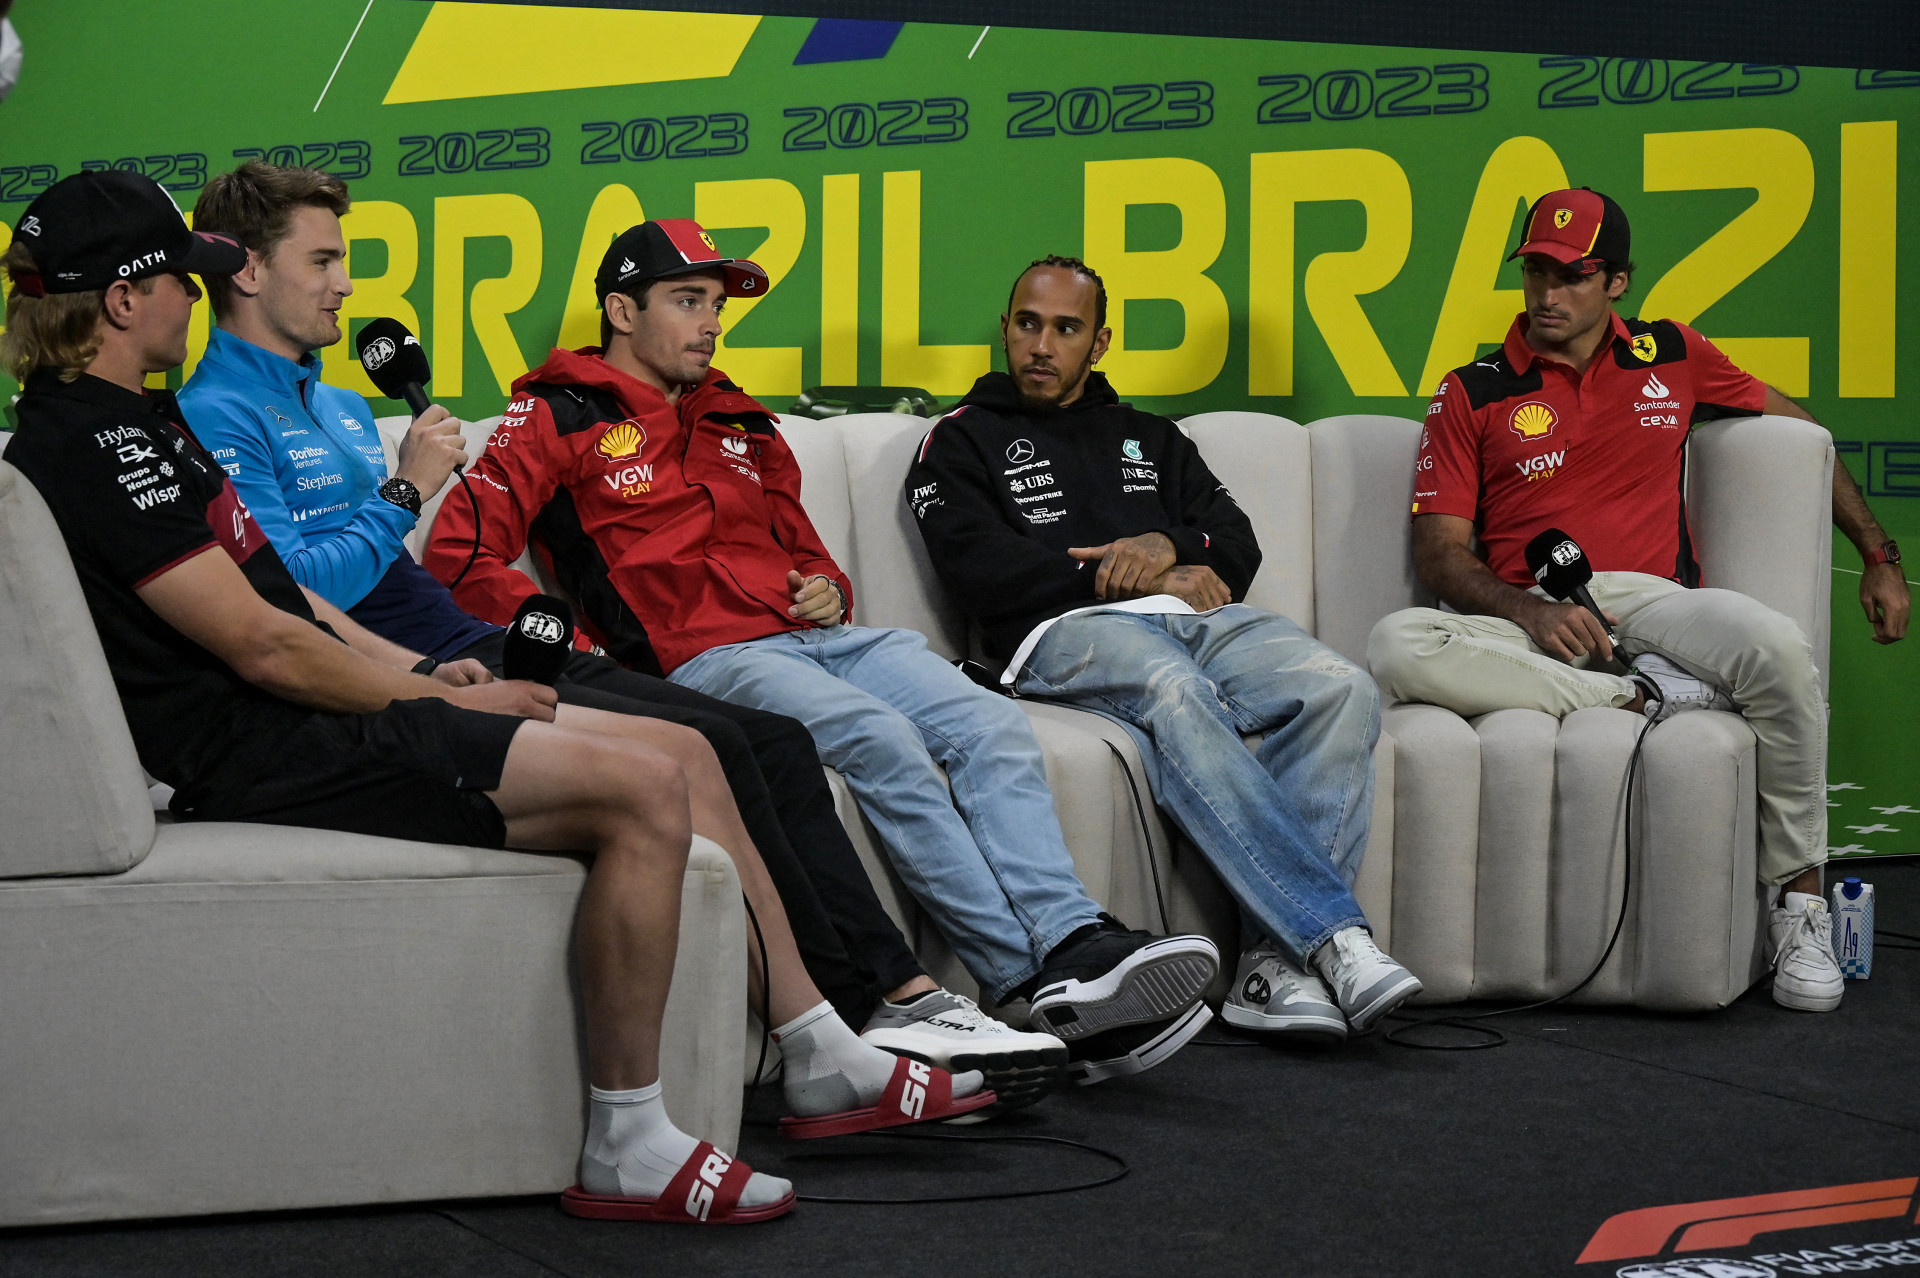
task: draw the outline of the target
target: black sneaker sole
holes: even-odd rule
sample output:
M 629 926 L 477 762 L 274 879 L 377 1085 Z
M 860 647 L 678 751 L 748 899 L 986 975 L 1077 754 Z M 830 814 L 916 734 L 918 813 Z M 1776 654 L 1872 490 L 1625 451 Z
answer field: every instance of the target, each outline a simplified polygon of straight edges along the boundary
M 1068 1041 L 1131 1025 L 1163 1021 L 1186 1012 L 1198 1000 L 1219 969 L 1217 950 L 1202 938 L 1177 937 L 1158 940 L 1134 952 L 1101 977 L 1089 981 L 1071 980 L 1048 985 L 1035 992 L 1029 1026 Z
M 996 1104 L 965 1116 L 967 1121 L 979 1121 L 986 1117 L 1031 1106 L 1062 1085 L 1067 1078 L 1068 1050 L 1062 1045 L 1051 1048 L 999 1052 L 955 1053 L 947 1067 L 954 1075 L 977 1069 L 984 1075 L 986 1088 L 995 1092 L 998 1098 Z M 913 1052 L 894 1052 L 898 1055 L 932 1064 L 925 1056 Z

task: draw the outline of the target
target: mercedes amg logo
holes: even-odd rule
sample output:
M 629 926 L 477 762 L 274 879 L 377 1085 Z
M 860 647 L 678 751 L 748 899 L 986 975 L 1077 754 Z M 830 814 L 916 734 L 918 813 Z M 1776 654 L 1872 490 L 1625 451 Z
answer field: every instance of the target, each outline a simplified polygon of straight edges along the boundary
M 1035 452 L 1034 446 L 1028 440 L 1021 438 L 1013 442 L 1006 450 L 1006 455 L 1009 461 L 1015 464 L 1022 464 L 1032 459 Z

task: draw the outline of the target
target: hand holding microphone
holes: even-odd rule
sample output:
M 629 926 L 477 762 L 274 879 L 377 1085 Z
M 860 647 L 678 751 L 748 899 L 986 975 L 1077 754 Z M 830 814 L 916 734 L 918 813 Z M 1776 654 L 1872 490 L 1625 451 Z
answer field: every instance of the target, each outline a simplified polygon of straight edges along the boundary
M 468 460 L 459 422 L 445 408 L 431 403 L 424 388 L 431 379 L 430 364 L 416 338 L 398 321 L 383 317 L 366 323 L 355 337 L 356 354 L 381 395 L 405 401 L 416 418 L 399 445 L 399 461 L 394 475 L 412 482 L 424 499 L 438 492 L 451 473 L 462 469 Z
M 1531 624 L 1520 622 L 1537 644 L 1560 660 L 1569 661 L 1590 653 L 1604 661 L 1612 659 L 1619 642 L 1613 627 L 1618 621 L 1604 613 L 1593 599 L 1587 585 L 1593 575 L 1592 565 L 1576 541 L 1560 529 L 1550 528 L 1537 535 L 1525 548 L 1525 559 L 1536 581 L 1552 599 L 1573 602 L 1568 606 L 1544 605 Z

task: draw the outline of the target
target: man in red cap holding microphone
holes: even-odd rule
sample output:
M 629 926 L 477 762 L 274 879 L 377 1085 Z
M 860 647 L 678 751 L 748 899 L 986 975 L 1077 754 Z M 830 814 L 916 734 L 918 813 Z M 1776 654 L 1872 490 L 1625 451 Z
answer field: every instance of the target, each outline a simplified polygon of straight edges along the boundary
M 1446 375 L 1428 410 L 1413 487 L 1413 549 L 1421 582 L 1456 613 L 1411 608 L 1380 620 L 1369 639 L 1368 662 L 1383 691 L 1395 699 L 1443 705 L 1467 717 L 1505 708 L 1531 708 L 1558 715 L 1597 705 L 1624 708 L 1658 720 L 1687 709 L 1737 710 L 1758 738 L 1760 876 L 1783 891 L 1771 921 L 1776 1003 L 1803 1011 L 1833 1011 L 1844 992 L 1819 886 L 1826 855 L 1826 710 L 1809 642 L 1790 619 L 1738 592 L 1702 588 L 1686 525 L 1681 469 L 1690 426 L 1723 417 L 1774 414 L 1814 420 L 1800 405 L 1730 362 L 1711 342 L 1683 323 L 1624 319 L 1614 310 L 1632 275 L 1628 219 L 1612 198 L 1584 188 L 1549 192 L 1531 207 L 1520 248 L 1526 306 L 1498 351 Z M 1896 545 L 1879 527 L 1847 470 L 1834 467 L 1833 520 L 1864 556 L 1861 600 L 1878 642 L 1893 643 L 1904 635 L 1910 603 Z M 1634 657 L 1621 674 L 1607 628 L 1580 604 L 1553 602 L 1536 589 L 1524 555 L 1528 542 L 1549 527 L 1568 531 L 1597 568 L 1590 592 Z

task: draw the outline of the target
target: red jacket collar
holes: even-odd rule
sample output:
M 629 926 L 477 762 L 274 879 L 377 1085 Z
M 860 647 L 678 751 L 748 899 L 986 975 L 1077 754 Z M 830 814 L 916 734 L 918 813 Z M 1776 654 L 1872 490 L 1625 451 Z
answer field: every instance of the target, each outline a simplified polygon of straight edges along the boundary
M 734 384 L 719 369 L 710 367 L 701 383 L 684 391 L 675 405 L 669 407 L 663 394 L 656 388 L 617 369 L 601 357 L 601 347 L 588 347 L 577 350 L 553 349 L 545 362 L 513 382 L 512 391 L 517 395 L 524 386 L 535 383 L 584 386 L 608 392 L 633 417 L 673 411 L 689 431 L 700 418 L 711 415 L 738 422 L 749 429 L 771 434 L 774 415 Z
M 1543 358 L 1526 342 L 1527 322 L 1524 310 L 1515 319 L 1503 343 L 1503 350 L 1511 365 L 1517 373 L 1525 374 L 1537 358 Z M 1619 313 L 1609 310 L 1610 328 L 1613 340 L 1631 342 L 1632 336 Z M 1548 362 L 1560 363 L 1550 358 Z

